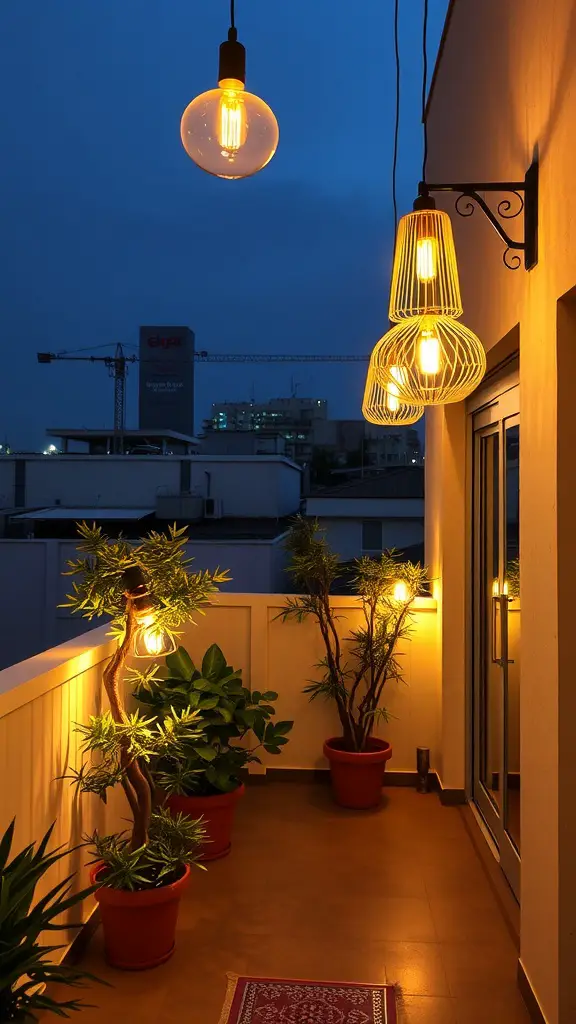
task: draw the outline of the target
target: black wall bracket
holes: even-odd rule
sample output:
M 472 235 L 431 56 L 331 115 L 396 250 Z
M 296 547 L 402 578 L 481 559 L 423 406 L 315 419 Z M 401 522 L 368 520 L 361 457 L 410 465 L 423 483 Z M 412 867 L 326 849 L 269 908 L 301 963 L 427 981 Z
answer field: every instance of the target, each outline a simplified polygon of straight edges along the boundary
M 518 252 L 524 252 L 524 266 L 526 270 L 532 269 L 538 261 L 538 164 L 535 160 L 528 170 L 523 181 L 464 183 L 449 183 L 443 184 L 419 182 L 419 196 L 424 197 L 433 192 L 452 192 L 459 193 L 454 207 L 460 216 L 467 217 L 471 216 L 477 207 L 481 209 L 505 245 L 502 259 L 507 269 L 516 270 L 521 266 L 522 261 Z M 510 236 L 501 222 L 518 217 L 524 213 L 524 240 L 515 240 Z M 508 193 L 511 197 L 501 199 L 494 212 L 480 193 Z

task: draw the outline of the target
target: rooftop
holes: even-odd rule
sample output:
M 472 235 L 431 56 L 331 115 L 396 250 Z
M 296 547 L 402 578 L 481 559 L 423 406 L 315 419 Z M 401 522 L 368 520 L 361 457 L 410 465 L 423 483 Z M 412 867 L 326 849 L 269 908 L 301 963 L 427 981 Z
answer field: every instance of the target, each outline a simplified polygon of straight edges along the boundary
M 108 428 L 49 428 L 45 431 L 47 436 L 81 442 L 100 440 L 104 441 L 115 435 L 114 427 Z M 125 439 L 136 439 L 149 441 L 174 440 L 193 445 L 199 445 L 198 438 L 168 429 L 124 429 L 121 433 Z
M 32 520 L 36 521 L 63 520 L 86 521 L 113 520 L 138 520 L 155 513 L 155 508 L 121 508 L 99 507 L 87 508 L 83 507 L 75 508 L 68 508 L 60 506 L 56 506 L 28 511 L 12 515 L 13 520 Z
M 424 470 L 422 466 L 387 469 L 375 475 L 335 485 L 315 489 L 307 496 L 315 498 L 374 498 L 378 499 L 401 498 L 424 498 Z

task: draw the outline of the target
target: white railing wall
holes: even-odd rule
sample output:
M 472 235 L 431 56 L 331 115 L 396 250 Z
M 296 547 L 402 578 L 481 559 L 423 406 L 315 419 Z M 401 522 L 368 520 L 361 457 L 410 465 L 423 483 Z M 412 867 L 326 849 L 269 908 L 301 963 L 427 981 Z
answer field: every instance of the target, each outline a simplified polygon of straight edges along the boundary
M 17 817 L 15 849 L 40 838 L 55 819 L 54 843 L 77 844 L 84 832 L 121 829 L 126 812 L 121 791 L 105 806 L 95 795 L 78 795 L 67 780 L 59 779 L 71 766 L 80 767 L 79 735 L 73 729 L 106 706 L 101 684 L 102 670 L 114 647 L 103 626 L 0 672 L 0 830 Z M 265 757 L 265 763 L 275 767 L 306 769 L 323 767 L 322 740 L 338 732 L 334 707 L 318 700 L 311 705 L 301 691 L 307 680 L 315 677 L 314 665 L 323 654 L 321 639 L 312 620 L 300 624 L 277 619 L 286 599 L 281 595 L 221 594 L 195 624 L 188 625 L 181 640 L 195 660 L 200 661 L 204 650 L 214 641 L 221 646 L 230 664 L 243 669 L 243 675 L 253 689 L 278 691 L 277 711 L 281 719 L 295 719 L 294 731 L 282 757 Z M 394 753 L 389 768 L 399 771 L 414 770 L 416 745 L 430 746 L 433 767 L 438 767 L 440 727 L 439 683 L 436 652 L 436 604 L 431 598 L 415 601 L 413 638 L 402 645 L 406 682 L 390 686 L 384 702 L 394 717 L 385 728 L 386 737 L 393 743 Z M 358 601 L 342 596 L 334 599 L 342 637 L 361 620 Z M 78 885 L 87 884 L 86 851 L 78 850 L 71 859 L 56 866 L 46 884 L 53 884 L 72 870 L 79 870 Z

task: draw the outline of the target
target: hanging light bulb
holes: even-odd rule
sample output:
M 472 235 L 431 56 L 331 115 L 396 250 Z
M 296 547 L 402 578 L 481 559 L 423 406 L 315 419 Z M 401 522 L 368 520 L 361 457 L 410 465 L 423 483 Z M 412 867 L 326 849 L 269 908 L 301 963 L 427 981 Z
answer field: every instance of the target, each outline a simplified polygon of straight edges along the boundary
M 396 387 L 400 401 L 424 406 L 445 404 L 460 401 L 467 397 L 481 381 L 486 369 L 486 356 L 480 341 L 469 329 L 452 317 L 426 315 L 412 318 L 395 325 L 377 344 L 372 355 L 375 378 L 384 389 L 392 385 Z M 404 372 L 396 377 L 391 368 L 401 366 Z
M 366 420 L 374 424 L 388 426 L 399 424 L 409 425 L 418 421 L 423 414 L 423 407 L 405 403 L 399 397 L 399 382 L 402 377 L 403 371 L 401 367 L 393 366 L 391 370 L 392 380 L 383 387 L 379 382 L 376 376 L 375 369 L 371 361 L 369 366 L 365 388 L 362 410 L 363 415 Z
M 463 313 L 460 292 L 457 265 L 451 221 L 448 214 L 435 208 L 435 201 L 427 195 L 418 197 L 414 204 L 414 210 L 400 219 L 395 251 L 390 298 L 389 319 L 396 322 L 427 313 L 446 316 L 457 317 Z
M 140 658 L 158 657 L 168 655 L 176 650 L 176 644 L 173 637 L 163 628 L 153 622 L 140 626 L 135 636 L 133 653 L 135 657 Z
M 234 25 L 234 0 L 231 0 L 231 24 L 227 40 L 220 45 L 218 88 L 207 91 L 193 99 L 184 112 L 181 122 L 181 137 L 184 148 L 193 161 L 208 173 L 227 179 L 236 179 L 250 176 L 262 169 L 271 159 L 277 148 L 279 136 L 278 124 L 270 107 L 259 97 L 245 90 L 245 47 L 237 40 L 237 31 Z
M 441 354 L 440 343 L 435 330 L 430 328 L 421 329 L 418 345 L 418 365 L 421 372 L 427 375 L 435 375 L 439 373 L 441 366 Z

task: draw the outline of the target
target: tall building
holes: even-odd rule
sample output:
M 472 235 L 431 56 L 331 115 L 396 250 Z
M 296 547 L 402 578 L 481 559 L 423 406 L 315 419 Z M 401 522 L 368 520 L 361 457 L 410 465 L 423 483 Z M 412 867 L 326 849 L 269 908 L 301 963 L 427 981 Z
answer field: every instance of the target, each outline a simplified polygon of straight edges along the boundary
M 194 436 L 194 333 L 190 328 L 179 326 L 162 327 L 156 326 L 141 326 L 140 331 L 139 391 L 139 428 L 147 430 L 171 430 L 187 436 Z

